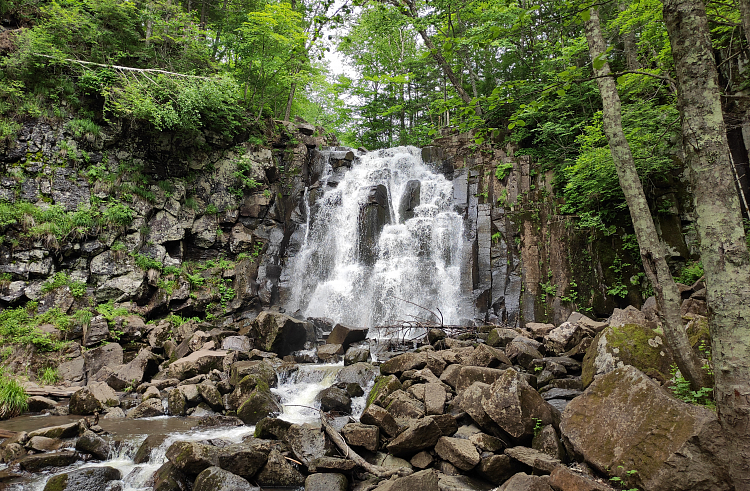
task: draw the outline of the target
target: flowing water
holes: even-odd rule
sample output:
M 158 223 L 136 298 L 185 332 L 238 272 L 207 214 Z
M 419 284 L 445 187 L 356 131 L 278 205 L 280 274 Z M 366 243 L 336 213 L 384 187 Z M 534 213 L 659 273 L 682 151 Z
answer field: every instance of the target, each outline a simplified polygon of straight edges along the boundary
M 121 442 L 105 462 L 79 462 L 67 468 L 50 470 L 32 475 L 19 482 L 0 488 L 15 491 L 42 491 L 48 479 L 58 473 L 84 467 L 110 466 L 119 470 L 122 475 L 122 491 L 151 491 L 153 484 L 151 480 L 153 475 L 166 460 L 165 454 L 170 445 L 178 441 L 224 440 L 235 444 L 254 434 L 254 426 L 208 428 L 195 427 L 198 418 L 162 416 L 135 420 L 127 419 L 101 419 L 100 424 L 109 435 L 110 444 L 116 440 Z M 318 412 L 313 408 L 320 407 L 314 398 L 320 391 L 332 385 L 343 364 L 300 365 L 293 371 L 281 374 L 278 386 L 272 390 L 284 405 L 284 413 L 279 417 L 298 424 L 318 421 Z M 5 422 L 3 428 L 14 431 L 32 431 L 40 428 L 76 422 L 80 417 L 76 416 L 26 416 Z M 164 442 L 153 450 L 147 463 L 134 465 L 133 458 L 140 445 L 148 435 L 166 435 Z M 353 398 L 352 415 L 358 419 L 364 409 L 365 397 Z M 366 394 L 370 387 L 363 387 Z
M 328 164 L 321 179 L 324 191 L 312 207 L 301 249 L 288 263 L 289 293 L 286 309 L 291 312 L 299 310 L 307 317 L 326 317 L 341 323 L 365 327 L 394 325 L 402 321 L 429 320 L 439 322 L 441 313 L 445 324 L 457 324 L 472 313 L 464 311 L 471 302 L 461 290 L 461 274 L 467 251 L 462 217 L 454 208 L 452 183 L 422 162 L 420 149 L 413 147 L 398 147 L 368 153 L 357 157 L 351 169 L 337 179 L 329 179 L 334 171 Z M 381 210 L 374 211 L 373 195 L 379 199 Z M 368 251 L 367 243 L 370 239 L 375 243 Z

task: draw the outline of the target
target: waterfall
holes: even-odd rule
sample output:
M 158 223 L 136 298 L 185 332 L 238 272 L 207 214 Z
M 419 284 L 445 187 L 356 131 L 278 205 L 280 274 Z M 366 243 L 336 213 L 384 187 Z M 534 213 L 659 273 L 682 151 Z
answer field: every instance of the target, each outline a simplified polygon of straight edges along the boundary
M 423 163 L 420 149 L 413 147 L 399 147 L 360 154 L 348 170 L 327 164 L 321 177 L 316 201 L 310 208 L 304 242 L 299 252 L 289 260 L 287 267 L 288 289 L 286 308 L 290 313 L 299 310 L 307 317 L 325 317 L 344 324 L 367 327 L 392 325 L 402 321 L 426 320 L 441 322 L 426 310 L 442 315 L 444 324 L 458 324 L 464 318 L 471 317 L 470 300 L 462 289 L 461 275 L 466 249 L 463 218 L 454 208 L 452 182 Z

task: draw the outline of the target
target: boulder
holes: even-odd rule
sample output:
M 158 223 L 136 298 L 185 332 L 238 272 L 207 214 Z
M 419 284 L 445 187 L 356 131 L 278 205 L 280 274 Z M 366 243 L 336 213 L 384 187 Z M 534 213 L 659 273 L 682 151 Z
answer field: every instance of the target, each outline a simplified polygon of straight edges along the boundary
M 205 381 L 196 386 L 197 390 L 203 401 L 205 401 L 213 411 L 221 412 L 224 408 L 224 405 L 222 395 L 215 385 L 207 381 Z
M 424 397 L 425 411 L 427 415 L 436 415 L 443 414 L 447 396 L 446 391 L 442 384 L 434 383 L 429 383 L 424 385 Z
M 115 406 L 119 405 L 119 398 L 113 389 L 106 384 L 101 382 L 95 382 L 76 391 L 71 397 L 69 405 L 70 414 L 85 415 L 93 414 L 95 412 L 102 412 L 105 406 Z
M 506 354 L 499 350 L 485 344 L 480 344 L 464 362 L 465 365 L 472 366 L 495 368 L 500 366 L 504 368 L 510 367 L 513 364 Z
M 127 418 L 134 419 L 149 417 L 161 416 L 165 414 L 165 411 L 162 402 L 160 398 L 151 398 L 144 401 L 134 408 L 127 412 Z
M 210 467 L 218 465 L 219 455 L 219 448 L 202 443 L 181 441 L 173 443 L 166 451 L 166 458 L 179 470 L 189 475 L 197 475 L 204 470 Z
M 347 366 L 362 362 L 363 363 L 368 363 L 371 358 L 370 350 L 366 348 L 354 348 L 352 347 L 347 350 L 344 356 L 344 365 Z
M 402 385 L 398 378 L 394 375 L 387 376 L 383 376 L 377 377 L 375 382 L 368 395 L 367 400 L 368 407 L 371 404 L 375 404 L 383 406 L 387 397 L 392 393 L 402 388 Z
M 73 451 L 64 450 L 62 451 L 42 453 L 33 455 L 28 455 L 17 461 L 18 465 L 24 470 L 28 472 L 34 473 L 50 467 L 64 467 L 75 463 L 78 459 L 77 453 Z
M 487 415 L 505 431 L 514 438 L 526 438 L 532 436 L 538 420 L 544 425 L 554 423 L 554 410 L 543 399 L 536 390 L 531 387 L 519 373 L 512 369 L 504 371 L 502 377 L 492 384 L 489 390 L 490 395 L 482 398 L 481 405 Z
M 341 433 L 348 444 L 354 446 L 360 446 L 374 452 L 378 449 L 380 432 L 378 427 L 374 425 L 367 425 L 360 423 L 349 423 L 342 428 Z
M 175 378 L 180 380 L 184 380 L 200 374 L 209 374 L 213 369 L 223 370 L 223 360 L 227 353 L 226 351 L 203 350 L 199 350 L 177 360 L 168 366 L 164 378 Z
M 262 486 L 299 486 L 305 483 L 305 477 L 289 462 L 284 457 L 278 450 L 274 449 L 268 455 L 268 460 L 262 470 L 257 474 L 256 479 L 257 483 Z
M 351 413 L 351 407 L 352 401 L 346 391 L 335 386 L 331 386 L 323 390 L 317 395 L 316 400 L 320 402 L 321 410 L 328 412 L 333 411 L 345 414 Z
M 543 355 L 535 348 L 528 343 L 517 340 L 512 340 L 506 347 L 506 353 L 509 358 L 519 365 L 523 366 L 525 368 L 529 369 L 534 361 L 543 358 Z
M 197 477 L 193 486 L 193 491 L 260 491 L 259 487 L 251 485 L 246 479 L 216 466 L 212 466 L 202 471 Z
M 438 471 L 434 469 L 427 469 L 412 474 L 408 476 L 381 482 L 373 491 L 412 491 L 416 490 L 423 491 L 439 491 L 438 480 Z
M 258 387 L 248 397 L 237 410 L 237 415 L 245 424 L 252 425 L 257 424 L 263 417 L 272 417 L 282 413 L 282 408 L 276 400 L 270 390 Z
M 118 302 L 133 300 L 139 301 L 144 299 L 149 291 L 149 285 L 142 271 L 132 271 L 124 275 L 109 279 L 97 288 L 95 294 L 97 301 L 102 303 L 111 300 Z M 88 346 L 87 336 L 84 336 L 84 344 Z
M 323 456 L 326 452 L 326 441 L 324 433 L 320 427 L 308 423 L 301 425 L 292 424 L 286 431 L 286 440 L 297 458 L 306 465 L 310 465 L 311 462 L 317 458 Z
M 551 472 L 549 483 L 552 488 L 557 491 L 612 491 L 611 487 L 596 481 L 591 478 L 576 472 L 565 466 L 558 466 Z
M 450 476 L 448 475 L 440 475 L 438 486 L 441 491 L 489 491 L 496 487 L 491 484 L 476 478 L 463 475 Z
M 343 474 L 337 473 L 319 473 L 309 475 L 304 481 L 305 491 L 347 491 L 348 487 L 348 480 Z
M 166 439 L 168 435 L 160 434 L 150 434 L 146 438 L 139 447 L 133 459 L 134 464 L 139 464 L 148 463 L 151 457 L 152 451 L 160 446 Z
M 218 466 L 242 477 L 246 479 L 252 479 L 263 466 L 266 461 L 272 445 L 268 441 L 251 439 L 248 439 L 241 443 L 229 445 L 224 447 L 219 450 L 218 459 Z
M 664 343 L 663 337 L 653 329 L 637 324 L 627 324 L 618 326 L 611 326 L 605 329 L 596 336 L 587 351 L 583 361 L 582 383 L 585 388 L 593 381 L 595 376 L 604 374 L 626 365 L 634 366 L 648 375 L 662 382 L 666 381 L 671 377 L 670 371 L 673 360 Z
M 388 436 L 395 437 L 399 431 L 399 425 L 388 411 L 379 406 L 372 404 L 365 409 L 360 418 L 361 423 L 368 425 L 372 425 L 376 426 Z
M 78 435 L 79 431 L 79 422 L 69 423 L 69 424 L 43 428 L 29 432 L 27 437 L 32 438 L 40 436 L 47 438 L 70 438 Z
M 384 362 L 380 366 L 380 370 L 383 375 L 391 375 L 389 374 L 399 375 L 408 370 L 415 370 L 423 368 L 427 365 L 427 354 L 424 352 L 408 352 L 394 357 Z
M 646 316 L 644 313 L 632 306 L 629 306 L 624 309 L 615 308 L 608 321 L 608 325 L 611 327 L 621 327 L 634 324 L 638 325 L 645 326 L 647 322 Z
M 479 453 L 473 443 L 466 439 L 452 438 L 443 436 L 438 441 L 435 447 L 437 454 L 443 459 L 450 462 L 460 470 L 467 471 L 475 467 L 481 460 Z
M 565 451 L 561 442 L 553 425 L 545 425 L 534 437 L 532 441 L 532 448 L 549 456 L 561 461 L 565 460 L 566 456 Z
M 518 332 L 511 329 L 503 328 L 495 328 L 488 333 L 487 341 L 486 341 L 489 346 L 496 347 L 504 347 L 510 342 L 518 336 Z
M 584 329 L 578 324 L 566 322 L 551 331 L 545 338 L 545 344 L 549 352 L 558 353 L 563 353 L 573 348 L 581 342 L 585 334 Z
M 308 332 L 305 322 L 277 312 L 263 311 L 258 316 L 251 324 L 251 329 L 255 342 L 255 346 L 259 349 L 276 353 L 282 357 L 303 349 L 308 339 Z
M 153 491 L 189 491 L 192 487 L 193 481 L 192 476 L 189 477 L 178 469 L 172 462 L 167 461 L 154 473 L 153 480 Z
M 27 408 L 29 412 L 40 412 L 44 410 L 50 410 L 55 408 L 58 404 L 57 402 L 51 399 L 41 396 L 32 396 L 27 399 L 28 408 Z
M 561 464 L 560 460 L 547 454 L 531 448 L 520 446 L 505 449 L 505 454 L 517 461 L 533 469 L 536 474 L 550 474 L 554 468 Z
M 364 387 L 368 386 L 376 377 L 378 373 L 378 368 L 368 363 L 359 362 L 352 365 L 346 366 L 339 371 L 334 382 L 335 384 L 342 383 L 351 384 L 349 383 L 354 383 Z
M 404 456 L 409 457 L 421 450 L 434 446 L 442 435 L 440 427 L 430 418 L 423 418 L 425 419 L 417 420 L 390 442 L 387 447 L 388 451 L 395 456 L 399 457 Z
M 388 396 L 384 402 L 384 407 L 388 407 L 387 411 L 396 419 L 403 418 L 421 418 L 425 416 L 425 411 L 424 404 L 412 397 L 406 392 L 402 390 L 397 390 Z
M 317 357 L 323 362 L 335 362 L 339 361 L 344 353 L 344 347 L 340 344 L 325 344 L 317 347 Z
M 476 382 L 481 382 L 487 384 L 491 384 L 503 376 L 506 371 L 498 369 L 481 367 L 462 366 L 456 378 L 455 385 L 456 392 L 461 392 Z
M 63 443 L 62 440 L 55 438 L 50 438 L 39 436 L 35 436 L 30 438 L 26 444 L 26 447 L 30 449 L 42 452 L 47 452 L 57 450 L 61 447 Z
M 517 471 L 517 466 L 514 461 L 505 455 L 488 454 L 482 456 L 482 460 L 476 468 L 476 472 L 485 479 L 497 485 L 504 482 Z
M 622 478 L 629 487 L 637 487 L 644 491 L 669 490 L 731 490 L 727 466 L 729 449 L 715 413 L 705 408 L 680 402 L 669 395 L 655 382 L 642 372 L 632 366 L 625 366 L 597 378 L 582 395 L 572 400 L 563 412 L 560 426 L 561 434 L 577 457 L 582 458 L 600 472 Z
M 104 490 L 110 481 L 122 479 L 121 472 L 113 467 L 103 466 L 105 467 L 89 467 L 55 475 L 48 480 L 43 491 L 87 491 Z
M 83 356 L 80 356 L 69 361 L 61 363 L 58 367 L 58 373 L 62 381 L 73 384 L 85 381 L 86 374 L 85 371 L 85 360 Z
M 552 324 L 531 322 L 525 324 L 525 328 L 537 339 L 542 338 L 554 329 L 556 327 Z
M 341 324 L 336 324 L 327 339 L 326 344 L 339 344 L 343 346 L 344 350 L 347 350 L 351 344 L 365 340 L 369 331 L 369 328 L 360 328 L 345 326 Z
M 230 371 L 229 381 L 232 386 L 237 386 L 246 376 L 251 375 L 258 376 L 253 380 L 262 381 L 270 388 L 277 387 L 278 379 L 274 367 L 270 361 L 266 360 L 250 360 L 236 362 L 231 365 Z
M 549 476 L 534 476 L 521 472 L 514 475 L 501 486 L 496 491 L 554 491 L 549 484 Z
M 82 345 L 86 347 L 90 347 L 106 340 L 109 336 L 109 327 L 106 319 L 103 316 L 99 315 L 92 318 L 90 322 L 86 325 L 84 325 L 83 334 Z
M 102 460 L 106 460 L 110 452 L 110 447 L 106 440 L 99 436 L 91 430 L 86 430 L 83 435 L 80 436 L 76 442 L 75 449 L 81 452 L 90 454 L 97 459 Z
M 102 367 L 114 367 L 123 364 L 123 348 L 117 343 L 109 343 L 103 346 L 88 350 L 83 353 L 83 357 L 85 362 L 85 371 L 87 376 L 91 377 L 99 372 Z
M 222 350 L 233 351 L 249 352 L 252 348 L 249 338 L 245 336 L 228 336 L 222 340 L 221 346 Z

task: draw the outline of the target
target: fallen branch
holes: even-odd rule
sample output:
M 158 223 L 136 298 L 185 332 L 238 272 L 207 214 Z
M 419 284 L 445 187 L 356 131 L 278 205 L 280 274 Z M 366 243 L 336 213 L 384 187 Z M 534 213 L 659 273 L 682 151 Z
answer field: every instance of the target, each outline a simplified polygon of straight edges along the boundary
M 395 475 L 404 476 L 411 474 L 413 471 L 406 468 L 389 469 L 371 464 L 351 449 L 339 433 L 327 420 L 328 415 L 321 411 L 321 423 L 326 432 L 331 439 L 340 449 L 345 455 L 345 457 L 353 461 L 368 472 L 380 478 L 388 478 Z
M 188 78 L 193 78 L 207 80 L 211 80 L 211 77 L 184 74 L 157 69 L 142 69 L 130 67 L 107 64 L 103 64 L 85 61 L 81 60 L 64 58 L 64 59 L 59 60 L 71 63 L 101 67 L 106 68 L 110 68 L 121 71 L 126 71 L 135 72 L 143 74 L 148 73 L 155 73 Z M 56 57 L 39 53 L 34 53 L 34 55 L 51 59 L 57 59 Z

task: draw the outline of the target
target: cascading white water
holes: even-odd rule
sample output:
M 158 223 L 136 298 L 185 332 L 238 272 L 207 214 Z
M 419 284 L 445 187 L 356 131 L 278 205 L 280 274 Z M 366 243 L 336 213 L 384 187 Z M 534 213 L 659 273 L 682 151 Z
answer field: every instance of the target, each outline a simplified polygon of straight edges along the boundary
M 431 314 L 418 306 L 443 315 L 444 324 L 455 324 L 472 314 L 465 311 L 470 302 L 464 298 L 460 278 L 465 245 L 463 237 L 463 219 L 454 209 L 452 183 L 443 176 L 434 172 L 422 162 L 420 149 L 413 147 L 398 147 L 367 153 L 357 158 L 352 167 L 341 179 L 336 187 L 327 187 L 313 208 L 314 212 L 301 249 L 288 266 L 290 296 L 286 306 L 289 312 L 300 310 L 307 317 L 327 317 L 344 324 L 367 327 L 392 325 L 398 322 L 429 318 Z M 362 249 L 363 210 L 373 202 L 373 190 L 382 185 L 387 192 L 387 214 L 370 261 L 363 258 Z M 408 210 L 405 205 L 417 188 L 418 205 Z

